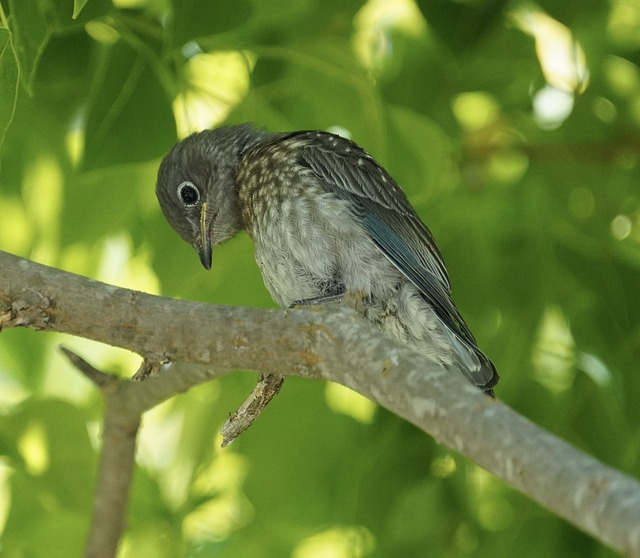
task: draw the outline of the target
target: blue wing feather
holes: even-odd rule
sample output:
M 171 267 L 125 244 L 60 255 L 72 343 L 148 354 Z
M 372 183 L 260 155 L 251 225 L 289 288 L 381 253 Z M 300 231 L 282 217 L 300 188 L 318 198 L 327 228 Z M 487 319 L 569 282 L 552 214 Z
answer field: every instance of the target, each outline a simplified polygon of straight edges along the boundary
M 290 139 L 299 141 L 296 149 L 300 164 L 312 170 L 327 190 L 352 203 L 352 209 L 381 250 L 404 276 L 414 284 L 455 338 L 474 353 L 481 362 L 480 377 L 470 379 L 488 390 L 497 383 L 499 377 L 492 363 L 478 348 L 475 339 L 452 300 L 449 279 L 442 257 L 431 233 L 418 217 L 403 191 L 386 171 L 358 145 L 344 138 L 323 132 L 296 132 L 275 136 L 274 142 Z

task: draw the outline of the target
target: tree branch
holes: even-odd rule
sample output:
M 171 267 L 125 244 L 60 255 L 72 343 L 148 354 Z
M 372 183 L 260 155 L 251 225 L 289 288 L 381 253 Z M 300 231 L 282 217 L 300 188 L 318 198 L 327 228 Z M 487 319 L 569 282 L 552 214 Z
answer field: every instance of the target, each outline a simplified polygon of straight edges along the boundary
M 70 333 L 129 349 L 154 362 L 183 362 L 197 365 L 172 374 L 172 367 L 164 367 L 158 376 L 143 382 L 123 382 L 117 396 L 122 409 L 147 409 L 172 395 L 236 369 L 253 369 L 265 374 L 273 373 L 336 381 L 354 389 L 431 434 L 438 442 L 463 454 L 547 508 L 627 556 L 640 557 L 640 483 L 590 457 L 531 423 L 500 402 L 490 399 L 457 375 L 386 337 L 353 311 L 344 307 L 286 310 L 265 310 L 216 306 L 167 299 L 115 287 L 37 264 L 0 252 L 0 327 L 19 326 Z
M 101 390 L 105 400 L 105 411 L 102 449 L 95 494 L 93 516 L 85 554 L 86 558 L 110 558 L 116 555 L 117 547 L 125 527 L 128 498 L 134 470 L 136 441 L 143 410 L 126 405 L 127 399 L 120 395 L 129 383 L 117 377 L 101 372 L 66 347 L 60 347 L 64 354 L 75 366 Z M 156 364 L 145 360 L 138 371 L 141 375 L 156 368 Z

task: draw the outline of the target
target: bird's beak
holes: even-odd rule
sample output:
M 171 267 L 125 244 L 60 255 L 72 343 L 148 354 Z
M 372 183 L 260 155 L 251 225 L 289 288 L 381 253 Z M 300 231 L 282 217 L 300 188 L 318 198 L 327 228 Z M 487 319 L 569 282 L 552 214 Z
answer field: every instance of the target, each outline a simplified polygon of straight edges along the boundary
M 207 218 L 207 203 L 205 202 L 201 206 L 200 223 L 200 236 L 201 244 L 198 250 L 200 260 L 205 269 L 210 270 L 212 265 L 212 249 Z

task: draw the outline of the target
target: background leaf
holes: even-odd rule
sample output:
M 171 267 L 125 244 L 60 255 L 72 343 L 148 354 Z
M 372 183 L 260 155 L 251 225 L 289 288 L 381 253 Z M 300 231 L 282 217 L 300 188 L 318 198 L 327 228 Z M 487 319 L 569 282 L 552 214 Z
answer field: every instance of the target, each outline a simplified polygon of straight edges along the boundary
M 17 60 L 11 42 L 11 33 L 6 29 L 0 28 L 0 146 L 1 146 L 7 129 L 10 125 L 14 115 L 17 96 L 17 92 L 19 75 Z
M 88 1 L 89 0 L 74 0 L 73 13 L 72 17 L 75 19 L 79 16 L 81 12 L 86 5 Z
M 7 130 L 0 148 L 0 249 L 111 283 L 166 295 L 223 304 L 274 307 L 256 267 L 251 240 L 244 234 L 215 249 L 212 273 L 204 272 L 194 251 L 175 235 L 160 212 L 154 192 L 158 164 L 180 134 L 207 126 L 251 121 L 270 130 L 328 129 L 347 134 L 374 155 L 396 178 L 436 237 L 449 269 L 455 300 L 477 338 L 503 376 L 496 395 L 532 420 L 616 468 L 640 476 L 637 402 L 640 349 L 640 206 L 638 152 L 640 132 L 639 8 L 633 3 L 573 2 L 344 1 L 330 0 L 221 2 L 8 0 L 0 37 L 0 130 Z M 291 379 L 257 424 L 229 448 L 220 450 L 219 427 L 255 385 L 256 373 L 240 372 L 170 400 L 144 418 L 123 557 L 218 557 L 521 556 L 607 557 L 614 554 L 394 416 L 346 392 L 336 393 L 323 384 Z M 10 329 L 0 334 L 0 503 L 3 557 L 79 555 L 86 536 L 102 413 L 99 396 L 58 354 L 61 340 L 100 368 L 129 376 L 139 365 L 135 356 L 85 340 Z M 550 55 L 583 77 L 561 91 L 550 87 L 543 45 L 555 45 Z M 562 43 L 583 51 L 587 74 L 579 68 Z
M 53 0 L 47 0 L 40 2 L 29 0 L 25 2 L 10 0 L 9 5 L 11 20 L 11 25 L 15 38 L 15 47 L 20 66 L 23 85 L 28 92 L 32 92 L 32 87 L 40 58 L 53 32 L 51 20 L 55 7 Z

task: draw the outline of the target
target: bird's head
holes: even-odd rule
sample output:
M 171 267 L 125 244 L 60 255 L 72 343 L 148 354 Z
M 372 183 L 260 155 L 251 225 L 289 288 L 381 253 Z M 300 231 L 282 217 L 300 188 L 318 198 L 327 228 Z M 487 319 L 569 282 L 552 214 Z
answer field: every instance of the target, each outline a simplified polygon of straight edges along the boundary
M 242 227 L 236 179 L 242 154 L 266 134 L 248 125 L 225 127 L 193 134 L 174 146 L 159 166 L 156 194 L 165 217 L 180 236 L 195 248 L 204 267 L 210 270 L 212 258 L 212 247 L 234 236 Z

